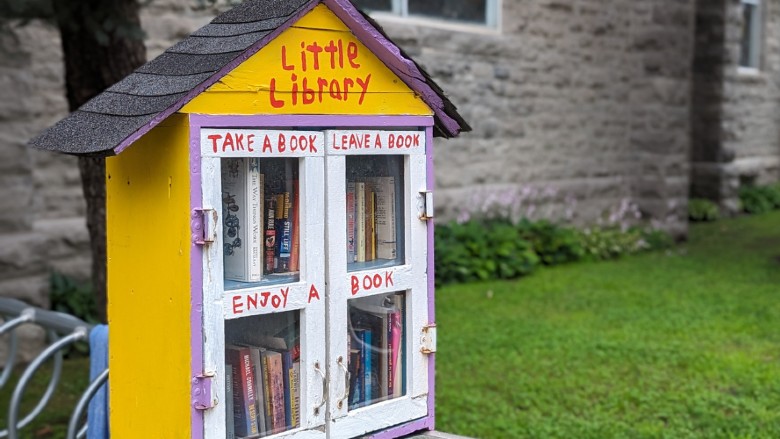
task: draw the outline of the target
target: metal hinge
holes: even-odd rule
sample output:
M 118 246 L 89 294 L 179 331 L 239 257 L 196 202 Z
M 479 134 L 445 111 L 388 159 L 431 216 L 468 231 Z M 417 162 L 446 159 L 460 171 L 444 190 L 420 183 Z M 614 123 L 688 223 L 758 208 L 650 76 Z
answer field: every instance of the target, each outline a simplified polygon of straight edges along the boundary
M 420 194 L 419 219 L 424 220 L 431 220 L 434 216 L 434 210 L 433 191 L 421 191 Z
M 437 348 L 437 329 L 435 323 L 431 323 L 423 327 L 422 331 L 421 344 L 422 346 L 420 351 L 424 354 L 431 354 L 436 352 Z
M 192 406 L 198 410 L 207 410 L 215 407 L 218 403 L 216 395 L 213 391 L 216 388 L 212 385 L 216 375 L 214 372 L 204 372 L 203 374 L 193 377 L 191 381 L 191 388 Z
M 212 243 L 217 239 L 217 223 L 218 219 L 216 210 L 209 208 L 195 208 L 192 217 L 192 225 L 193 243 L 200 245 L 204 245 Z

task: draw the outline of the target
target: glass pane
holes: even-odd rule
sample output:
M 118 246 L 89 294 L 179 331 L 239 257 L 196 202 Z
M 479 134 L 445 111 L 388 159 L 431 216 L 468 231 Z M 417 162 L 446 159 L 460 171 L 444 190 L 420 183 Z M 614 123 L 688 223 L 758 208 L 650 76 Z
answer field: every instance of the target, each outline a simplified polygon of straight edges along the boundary
M 743 21 L 742 36 L 741 40 L 739 65 L 745 67 L 752 67 L 757 68 L 759 63 L 760 27 L 759 6 L 754 4 L 742 3 Z
M 409 15 L 420 15 L 449 20 L 461 21 L 478 23 L 482 24 L 486 23 L 486 4 L 487 0 L 408 0 Z
M 349 300 L 349 323 L 348 327 L 349 347 L 349 409 L 354 409 L 378 402 L 403 396 L 406 392 L 405 327 L 405 295 L 401 292 L 397 292 Z
M 300 260 L 300 233 L 298 159 L 224 158 L 222 162 L 222 204 L 224 272 L 226 290 L 250 287 L 254 285 L 293 282 L 299 280 Z
M 403 156 L 385 155 L 383 156 L 347 156 L 346 161 L 346 182 L 347 252 L 348 270 L 355 270 L 403 264 L 404 242 Z
M 300 320 L 298 310 L 282 313 L 229 320 L 225 322 L 226 402 L 226 417 L 227 437 L 243 438 L 264 436 L 299 427 L 301 423 L 300 392 L 300 366 L 301 362 L 300 341 Z
M 353 4 L 360 9 L 368 11 L 392 11 L 392 0 L 353 0 Z

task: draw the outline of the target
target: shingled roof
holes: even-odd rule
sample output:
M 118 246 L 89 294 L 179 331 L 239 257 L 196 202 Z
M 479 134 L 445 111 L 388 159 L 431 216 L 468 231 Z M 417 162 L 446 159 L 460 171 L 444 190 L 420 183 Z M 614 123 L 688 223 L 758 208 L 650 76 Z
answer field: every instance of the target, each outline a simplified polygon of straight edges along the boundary
M 117 154 L 257 52 L 277 36 L 320 3 L 327 5 L 352 31 L 356 36 L 434 110 L 434 134 L 441 137 L 452 137 L 470 128 L 441 90 L 426 72 L 390 40 L 377 24 L 353 6 L 349 0 L 249 0 L 218 16 L 212 21 L 88 102 L 71 114 L 30 141 L 31 146 L 41 149 L 80 155 L 112 155 Z

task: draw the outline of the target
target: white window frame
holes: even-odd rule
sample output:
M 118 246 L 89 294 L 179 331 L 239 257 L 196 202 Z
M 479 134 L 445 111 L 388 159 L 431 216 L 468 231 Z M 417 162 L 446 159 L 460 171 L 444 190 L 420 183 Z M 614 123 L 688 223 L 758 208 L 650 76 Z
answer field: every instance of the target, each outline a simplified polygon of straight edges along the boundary
M 760 72 L 761 68 L 764 48 L 763 39 L 763 34 L 765 6 L 763 0 L 740 0 L 740 16 L 744 15 L 744 8 L 749 5 L 755 7 L 751 21 L 752 25 L 750 32 L 748 44 L 748 65 L 742 64 L 744 41 L 740 37 L 740 42 L 738 58 L 738 72 L 742 74 L 756 74 Z M 744 35 L 744 27 L 747 23 L 743 22 L 743 28 L 740 35 Z
M 245 152 L 212 153 L 202 134 L 210 129 L 203 127 L 201 131 L 201 171 L 202 205 L 214 209 L 219 219 L 223 217 L 221 191 L 221 159 L 227 157 L 294 158 L 298 160 L 300 189 L 300 195 L 305 202 L 299 203 L 302 223 L 300 227 L 302 248 L 300 258 L 301 272 L 299 280 L 284 284 L 254 287 L 243 290 L 225 290 L 223 272 L 222 220 L 216 222 L 216 241 L 205 248 L 203 256 L 203 301 L 204 361 L 203 370 L 212 372 L 216 378 L 212 390 L 218 401 L 225 401 L 225 321 L 232 318 L 245 318 L 229 315 L 229 298 L 244 291 L 268 289 L 288 288 L 290 300 L 286 309 L 280 310 L 268 309 L 247 313 L 245 317 L 288 311 L 300 311 L 301 352 L 300 389 L 301 418 L 299 427 L 272 435 L 273 439 L 326 439 L 325 398 L 325 369 L 327 362 L 323 329 L 325 325 L 325 262 L 323 250 L 325 246 L 324 225 L 321 217 L 324 210 L 324 152 L 321 147 L 319 153 L 292 153 L 281 155 L 275 153 Z M 226 437 L 226 404 L 218 403 L 215 409 L 204 411 L 204 433 L 207 438 Z M 317 286 L 320 300 L 307 301 L 311 285 Z
M 386 149 L 381 151 L 373 150 L 365 154 L 396 154 L 404 157 L 404 262 L 393 267 L 351 271 L 347 268 L 346 231 L 346 155 L 360 154 L 354 150 L 346 152 L 333 152 L 330 142 L 331 137 L 326 130 L 326 178 L 327 182 L 326 207 L 328 214 L 326 230 L 329 257 L 327 263 L 328 293 L 327 303 L 329 326 L 329 423 L 328 430 L 330 439 L 344 439 L 363 436 L 367 433 L 427 416 L 429 384 L 428 367 L 429 357 L 422 352 L 421 330 L 428 322 L 428 271 L 426 267 L 428 255 L 427 240 L 427 222 L 420 218 L 422 202 L 421 193 L 427 191 L 426 144 L 416 150 L 393 153 Z M 337 403 L 348 394 L 346 369 L 338 363 L 338 358 L 348 358 L 347 337 L 348 302 L 352 297 L 363 297 L 401 291 L 405 292 L 406 319 L 405 323 L 406 339 L 406 395 L 353 410 L 346 403 L 339 407 Z M 362 290 L 355 296 L 351 295 L 351 277 L 384 276 L 386 272 L 392 272 L 393 284 L 368 291 Z M 420 135 L 425 139 L 425 132 L 420 130 Z
M 493 33 L 500 30 L 502 0 L 486 0 L 486 19 L 484 23 L 477 23 L 464 21 L 450 20 L 443 18 L 432 17 L 410 14 L 408 6 L 408 0 L 391 0 L 392 4 L 392 11 L 379 11 L 367 10 L 372 16 L 381 20 L 392 21 L 400 21 L 407 23 L 458 31 L 465 31 L 481 33 Z

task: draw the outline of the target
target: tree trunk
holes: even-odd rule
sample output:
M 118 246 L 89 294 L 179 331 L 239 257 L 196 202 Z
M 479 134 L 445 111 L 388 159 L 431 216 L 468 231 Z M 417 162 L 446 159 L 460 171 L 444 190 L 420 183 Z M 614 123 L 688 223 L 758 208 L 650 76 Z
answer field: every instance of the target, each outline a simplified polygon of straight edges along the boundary
M 75 110 L 90 99 L 129 74 L 145 62 L 146 54 L 142 38 L 132 36 L 140 33 L 116 31 L 116 27 L 107 32 L 107 19 L 126 26 L 134 26 L 140 31 L 139 6 L 137 0 L 55 0 L 55 6 L 58 10 L 58 25 L 61 35 L 65 66 L 66 94 L 70 110 Z M 101 321 L 106 322 L 106 238 L 105 215 L 105 159 L 101 157 L 79 157 L 82 186 L 87 205 L 87 224 L 90 236 L 92 255 L 92 282 Z M 103 29 L 95 29 L 95 23 L 103 24 Z

